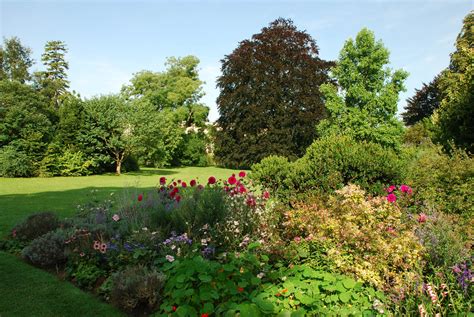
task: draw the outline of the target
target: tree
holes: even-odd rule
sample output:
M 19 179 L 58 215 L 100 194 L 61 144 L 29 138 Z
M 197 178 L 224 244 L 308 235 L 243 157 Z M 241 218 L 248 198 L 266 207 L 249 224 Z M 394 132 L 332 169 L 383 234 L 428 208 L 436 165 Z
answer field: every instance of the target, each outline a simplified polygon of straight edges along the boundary
M 411 126 L 425 118 L 429 118 L 433 114 L 435 110 L 439 108 L 442 97 L 441 92 L 438 86 L 440 76 L 438 75 L 428 84 L 423 83 L 423 87 L 420 89 L 416 89 L 415 95 L 407 100 L 407 105 L 404 113 L 402 113 L 403 120 L 407 126 Z
M 17 37 L 13 37 L 7 40 L 5 37 L 3 46 L 0 46 L 0 80 L 15 80 L 24 83 L 30 79 L 29 69 L 33 64 L 33 60 L 31 57 L 32 52 L 30 48 L 23 46 L 19 39 Z
M 66 94 L 69 87 L 69 82 L 67 78 L 67 70 L 69 69 L 69 65 L 65 58 L 65 55 L 68 51 L 65 43 L 61 41 L 48 41 L 45 46 L 45 50 L 42 56 L 42 61 L 46 67 L 45 71 L 36 73 L 37 80 L 43 94 L 49 98 L 54 109 L 58 110 L 63 98 Z
M 0 162 L 2 166 L 11 165 L 6 176 L 31 176 L 37 173 L 37 165 L 42 159 L 53 134 L 52 115 L 48 109 L 46 99 L 31 87 L 18 81 L 2 80 L 0 83 L 0 147 L 2 154 L 0 160 L 8 160 L 16 156 L 26 158 L 15 162 L 27 160 L 29 167 L 25 169 L 25 167 L 17 166 L 6 161 Z
M 195 138 L 186 138 L 186 129 L 192 127 L 204 127 L 207 120 L 209 108 L 199 103 L 199 99 L 203 96 L 202 89 L 203 82 L 199 79 L 198 69 L 199 59 L 193 56 L 186 56 L 182 58 L 169 57 L 166 62 L 166 70 L 162 72 L 143 71 L 138 73 L 130 80 L 130 85 L 122 87 L 122 94 L 126 100 L 131 101 L 131 106 L 137 109 L 149 109 L 149 116 L 145 123 L 151 122 L 154 126 L 148 126 L 148 140 L 141 143 L 139 151 L 141 162 L 147 165 L 151 164 L 158 166 L 183 163 L 181 159 L 182 153 L 189 144 L 189 139 L 195 149 L 197 144 L 203 145 L 201 151 L 191 151 L 202 153 L 205 149 L 206 142 L 196 142 Z M 154 145 L 146 142 L 155 142 L 155 147 Z M 153 133 L 157 134 L 151 138 Z
M 440 80 L 440 89 L 442 90 L 443 96 L 439 109 L 435 112 L 434 121 L 437 128 L 436 139 L 447 147 L 452 139 L 456 146 L 463 148 L 474 153 L 474 12 L 470 12 L 464 20 L 462 29 L 456 40 L 456 51 L 452 53 L 449 68 L 442 73 Z
M 219 131 L 215 140 L 215 155 L 219 162 L 226 166 L 247 167 L 270 155 L 281 155 L 293 158 L 302 156 L 307 146 L 311 144 L 315 136 L 314 125 L 326 115 L 319 86 L 328 81 L 327 71 L 333 63 L 318 58 L 318 48 L 314 39 L 306 32 L 297 30 L 292 21 L 279 18 L 256 34 L 251 39 L 242 41 L 234 51 L 223 59 L 221 69 L 222 73 L 217 82 L 220 92 L 217 102 L 220 116 L 217 122 Z
M 402 132 L 402 126 L 395 116 L 397 111 L 397 105 L 399 93 L 404 90 L 404 81 L 409 74 L 401 69 L 393 72 L 385 66 L 389 63 L 389 52 L 380 40 L 376 42 L 373 32 L 365 28 L 357 34 L 355 41 L 351 39 L 345 42 L 344 46 L 340 53 L 337 65 L 331 70 L 332 76 L 337 82 L 338 86 L 334 84 L 326 84 L 321 87 L 325 99 L 328 112 L 328 118 L 323 120 L 317 127 L 318 135 L 344 134 L 352 136 L 356 140 L 364 140 L 374 142 L 386 146 L 397 148 L 401 142 Z

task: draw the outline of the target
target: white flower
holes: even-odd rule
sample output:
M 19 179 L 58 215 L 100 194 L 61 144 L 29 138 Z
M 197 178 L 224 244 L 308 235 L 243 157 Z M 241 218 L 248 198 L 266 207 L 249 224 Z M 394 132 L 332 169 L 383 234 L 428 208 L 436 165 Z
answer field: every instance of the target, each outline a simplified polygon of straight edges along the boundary
M 173 250 L 177 247 L 174 245 L 172 245 L 171 248 Z
M 144 231 L 148 231 L 148 228 L 147 227 L 143 227 L 142 230 Z
M 207 240 L 205 239 L 201 239 L 201 243 L 203 246 L 207 246 Z
M 258 274 L 257 273 L 257 278 L 262 279 L 265 275 L 266 274 L 262 272 Z
M 120 220 L 120 216 L 118 214 L 114 214 L 112 218 L 115 222 L 116 222 Z
M 167 261 L 168 260 L 170 262 L 172 262 L 176 259 L 174 257 L 170 255 L 166 255 L 165 257 Z

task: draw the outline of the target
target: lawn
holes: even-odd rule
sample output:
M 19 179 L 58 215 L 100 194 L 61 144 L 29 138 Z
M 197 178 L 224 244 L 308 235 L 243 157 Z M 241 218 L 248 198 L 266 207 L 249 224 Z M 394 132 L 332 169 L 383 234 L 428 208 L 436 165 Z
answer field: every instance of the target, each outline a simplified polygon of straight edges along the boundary
M 76 210 L 77 205 L 82 204 L 92 199 L 105 199 L 111 195 L 118 196 L 142 189 L 155 187 L 159 182 L 159 177 L 164 175 L 168 179 L 181 179 L 189 182 L 194 178 L 205 184 L 211 175 L 217 178 L 226 178 L 235 171 L 214 167 L 191 167 L 175 169 L 152 169 L 146 168 L 139 172 L 127 173 L 120 176 L 111 175 L 100 175 L 80 177 L 26 178 L 0 178 L 0 236 L 8 235 L 13 226 L 30 214 L 39 211 L 52 211 L 64 218 L 73 215 Z M 66 282 L 61 281 L 56 277 L 41 270 L 30 266 L 10 254 L 0 253 L 0 316 L 110 316 L 121 315 L 118 311 L 83 292 Z

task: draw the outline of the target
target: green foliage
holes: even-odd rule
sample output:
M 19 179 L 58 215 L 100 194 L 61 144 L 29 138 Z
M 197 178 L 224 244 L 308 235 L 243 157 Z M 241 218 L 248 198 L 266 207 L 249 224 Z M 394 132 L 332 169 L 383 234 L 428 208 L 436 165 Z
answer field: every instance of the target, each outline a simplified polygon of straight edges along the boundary
M 40 213 L 36 213 L 29 216 L 22 222 L 16 226 L 15 226 L 14 230 L 16 233 L 16 237 L 21 240 L 30 241 L 35 239 L 49 232 L 56 230 L 59 226 L 59 220 L 56 214 L 49 212 L 42 212 Z
M 85 289 L 92 290 L 95 285 L 97 280 L 101 277 L 105 276 L 105 272 L 100 268 L 94 262 L 90 261 L 89 262 L 83 261 L 78 262 L 80 263 L 75 263 L 70 267 L 68 268 L 69 274 L 69 278 L 72 278 L 75 283 L 80 287 Z
M 427 206 L 446 213 L 461 214 L 467 217 L 474 215 L 474 198 L 472 189 L 474 186 L 474 159 L 462 151 L 454 149 L 452 155 L 448 155 L 443 153 L 440 148 L 433 146 L 425 146 L 416 150 L 409 162 L 406 182 L 416 189 L 417 198 Z
M 189 133 L 185 133 L 182 138 L 180 143 L 177 147 L 173 154 L 173 160 L 172 164 L 176 166 L 208 166 L 208 159 L 206 149 L 208 142 L 207 136 L 201 132 L 194 133 L 193 131 Z
M 377 292 L 371 287 L 364 287 L 362 282 L 357 282 L 351 278 L 321 270 L 315 270 L 305 265 L 301 265 L 290 268 L 282 268 L 278 271 L 270 273 L 270 277 L 274 281 L 262 285 L 262 291 L 252 300 L 264 314 L 283 316 L 323 315 L 358 316 L 374 316 L 385 312 L 384 306 L 385 297 L 382 292 Z
M 50 267 L 59 265 L 65 262 L 67 259 L 65 252 L 65 242 L 69 236 L 68 232 L 61 229 L 49 232 L 32 241 L 31 244 L 24 248 L 22 252 L 22 255 L 26 260 L 35 265 L 43 267 Z
M 65 55 L 68 51 L 65 42 L 59 41 L 48 41 L 45 46 L 44 52 L 41 59 L 46 67 L 46 71 L 35 73 L 36 80 L 42 94 L 43 94 L 49 99 L 52 108 L 58 110 L 66 94 L 69 87 L 69 82 L 67 78 L 67 71 L 69 68 L 69 64 L 65 59 Z
M 472 49 L 474 42 L 474 12 L 470 11 L 464 20 L 462 29 L 456 40 L 456 51 L 452 53 L 449 67 L 441 74 L 440 83 L 440 88 L 442 91 L 443 97 L 440 108 L 435 114 L 434 120 L 438 127 L 436 139 L 440 141 L 448 150 L 450 146 L 449 142 L 453 140 L 455 145 L 468 151 L 474 152 L 474 61 L 474 53 Z
M 64 149 L 59 148 L 58 145 L 50 144 L 48 151 L 40 164 L 41 164 L 39 171 L 40 176 L 82 176 L 91 174 L 90 169 L 94 162 L 90 159 L 86 159 L 85 155 L 80 151 L 74 151 L 68 148 Z
M 253 172 L 251 176 L 258 184 L 271 188 L 274 194 L 286 201 L 311 192 L 329 192 L 339 188 L 349 183 L 354 183 L 373 193 L 379 193 L 384 185 L 401 182 L 405 169 L 403 161 L 394 150 L 382 146 L 378 144 L 364 141 L 357 141 L 349 136 L 328 136 L 315 141 L 307 150 L 305 156 L 291 164 L 283 158 L 277 157 L 271 157 L 252 167 Z
M 319 51 L 315 41 L 308 33 L 298 30 L 291 20 L 279 18 L 250 39 L 242 41 L 236 49 L 222 60 L 221 74 L 217 84 L 220 89 L 220 94 L 217 101 L 220 117 L 217 122 L 219 132 L 216 136 L 215 145 L 216 160 L 224 166 L 247 167 L 270 155 L 280 155 L 293 158 L 303 155 L 306 147 L 314 140 L 315 132 L 312 127 L 326 114 L 318 86 L 328 81 L 327 71 L 333 63 L 321 59 L 318 55 Z
M 4 80 L 17 81 L 22 84 L 30 79 L 29 69 L 33 64 L 33 60 L 31 57 L 32 52 L 30 48 L 23 46 L 18 37 L 12 37 L 8 39 L 6 37 L 2 46 L 0 46 L 0 80 Z
M 417 123 L 426 118 L 428 118 L 433 114 L 435 110 L 439 108 L 442 97 L 441 92 L 439 86 L 440 75 L 438 75 L 428 84 L 423 83 L 423 87 L 420 89 L 415 89 L 415 95 L 407 100 L 407 104 L 405 108 L 405 112 L 402 115 L 404 123 L 408 126 L 411 126 Z
M 287 219 L 284 225 L 286 231 L 290 238 L 296 237 L 320 243 L 326 250 L 327 255 L 341 272 L 352 275 L 379 288 L 399 295 L 404 292 L 409 292 L 421 273 L 423 249 L 411 229 L 410 224 L 405 222 L 402 211 L 397 205 L 390 203 L 383 197 L 366 197 L 365 192 L 355 185 L 349 185 L 338 191 L 327 199 L 313 199 L 300 204 L 286 214 Z
M 469 253 L 466 247 L 469 239 L 465 230 L 465 225 L 469 225 L 469 223 L 465 223 L 458 217 L 441 213 L 434 213 L 428 217 L 427 221 L 419 225 L 415 232 L 426 251 L 427 262 L 434 267 L 443 267 L 448 269 L 461 262 L 469 258 Z
M 152 309 L 159 304 L 160 292 L 165 282 L 165 276 L 161 273 L 155 270 L 148 269 L 144 267 L 131 267 L 112 275 L 111 298 L 112 303 L 117 306 L 128 311 L 131 311 L 137 308 L 143 308 Z
M 34 175 L 36 171 L 31 157 L 27 155 L 24 151 L 19 150 L 14 146 L 9 145 L 3 146 L 0 150 L 0 177 L 28 177 Z
M 434 126 L 432 122 L 429 118 L 425 118 L 406 128 L 403 137 L 403 143 L 406 145 L 416 146 L 421 145 L 431 144 L 432 142 Z
M 402 126 L 396 117 L 398 97 L 399 93 L 404 90 L 403 82 L 409 74 L 402 70 L 392 71 L 384 66 L 389 63 L 389 52 L 380 41 L 376 41 L 373 32 L 364 28 L 357 35 L 355 41 L 349 38 L 341 51 L 337 65 L 331 69 L 332 77 L 337 81 L 338 87 L 334 84 L 325 84 L 320 87 L 324 96 L 328 113 L 328 118 L 323 120 L 317 127 L 318 134 L 322 136 L 347 134 L 351 136 L 356 140 L 364 140 L 395 148 L 399 148 L 402 132 Z

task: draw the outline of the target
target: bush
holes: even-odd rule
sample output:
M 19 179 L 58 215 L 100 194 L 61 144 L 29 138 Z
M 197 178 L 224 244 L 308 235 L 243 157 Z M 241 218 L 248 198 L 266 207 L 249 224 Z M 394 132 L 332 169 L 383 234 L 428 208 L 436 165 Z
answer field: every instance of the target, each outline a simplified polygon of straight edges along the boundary
M 0 149 L 0 177 L 30 177 L 35 175 L 35 167 L 33 163 L 34 160 L 27 153 L 17 149 L 16 147 L 8 145 Z
M 35 239 L 51 231 L 56 230 L 59 226 L 59 220 L 57 216 L 51 212 L 42 212 L 40 213 L 32 214 L 24 221 L 16 226 L 14 230 L 18 239 L 26 241 L 30 241 Z
M 23 249 L 22 254 L 23 257 L 30 262 L 35 265 L 43 267 L 49 267 L 62 264 L 68 259 L 65 253 L 65 242 L 69 236 L 66 231 L 60 229 L 56 231 L 47 233 L 32 241 L 30 245 Z
M 338 191 L 328 199 L 315 198 L 311 201 L 297 205 L 296 209 L 286 213 L 287 220 L 284 224 L 287 237 L 293 240 L 304 239 L 318 243 L 326 249 L 327 256 L 336 266 L 343 273 L 352 275 L 381 289 L 400 294 L 410 289 L 411 283 L 415 282 L 421 272 L 423 249 L 411 229 L 410 225 L 402 221 L 402 212 L 397 205 L 389 203 L 384 197 L 366 198 L 364 191 L 354 185 L 349 185 Z
M 441 148 L 433 146 L 425 146 L 416 151 L 408 165 L 407 179 L 406 182 L 416 189 L 418 199 L 425 204 L 429 208 L 448 213 L 465 215 L 467 218 L 474 216 L 474 197 L 473 193 L 474 183 L 474 159 L 461 150 L 453 150 L 452 155 L 447 155 L 442 152 Z
M 297 199 L 311 191 L 322 192 L 331 192 L 349 183 L 357 184 L 371 193 L 380 193 L 384 185 L 392 183 L 401 183 L 405 169 L 404 162 L 393 149 L 385 148 L 378 144 L 367 142 L 356 141 L 348 136 L 330 136 L 315 141 L 306 151 L 305 155 L 300 159 L 290 164 L 283 157 L 270 157 L 252 167 L 252 178 L 259 184 L 270 188 L 281 198 L 285 200 Z
M 162 273 L 142 267 L 132 267 L 116 273 L 112 275 L 111 300 L 115 305 L 127 311 L 131 311 L 135 309 L 152 309 L 159 304 L 160 291 L 164 285 L 165 277 Z
M 58 144 L 51 144 L 48 148 L 48 152 L 41 162 L 40 171 L 40 176 L 46 177 L 57 176 L 82 176 L 91 174 L 91 168 L 93 164 L 92 160 L 86 158 L 83 152 L 60 148 Z
M 466 235 L 465 229 L 461 224 L 462 220 L 454 215 L 448 215 L 441 213 L 435 213 L 427 217 L 426 222 L 421 223 L 416 230 L 416 234 L 419 238 L 421 243 L 425 247 L 428 263 L 435 267 L 441 267 L 448 268 L 467 259 L 469 255 L 468 237 Z

